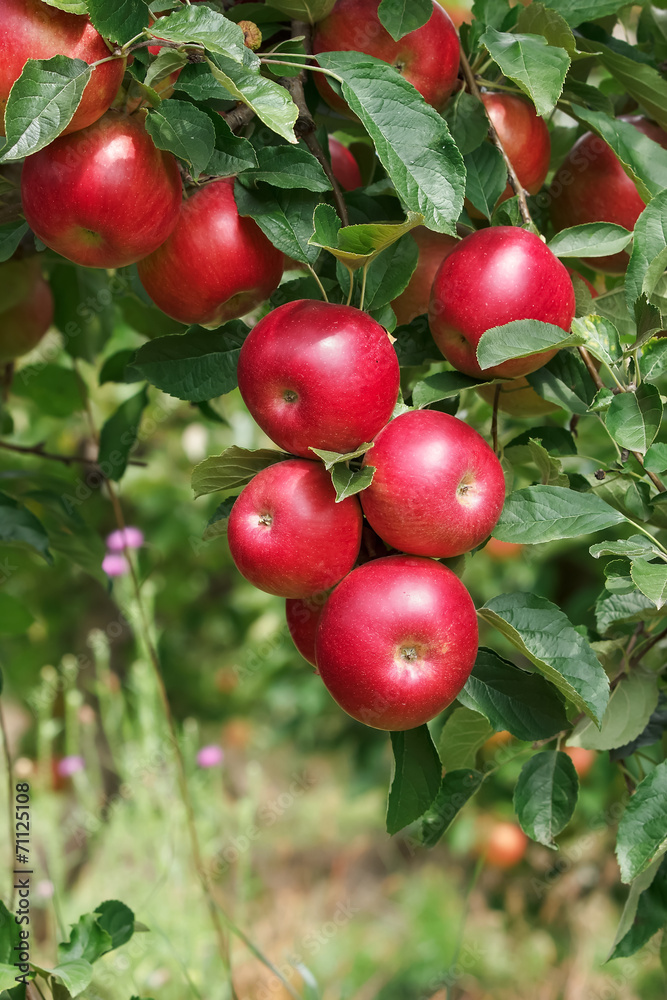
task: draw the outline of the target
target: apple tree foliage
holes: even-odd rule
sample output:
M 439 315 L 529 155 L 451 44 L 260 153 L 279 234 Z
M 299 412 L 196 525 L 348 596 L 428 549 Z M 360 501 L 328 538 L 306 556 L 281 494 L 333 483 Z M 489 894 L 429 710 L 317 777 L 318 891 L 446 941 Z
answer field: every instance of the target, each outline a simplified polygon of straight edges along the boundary
M 662 8 L 643 6 L 634 47 L 613 31 L 623 14 L 623 0 L 553 0 L 510 7 L 507 0 L 476 0 L 472 23 L 461 28 L 462 51 L 487 85 L 526 96 L 550 125 L 556 167 L 581 133 L 590 129 L 612 148 L 647 204 L 632 232 L 608 223 L 585 224 L 555 234 L 548 220 L 546 191 L 528 200 L 528 218 L 517 196 L 498 203 L 508 178 L 501 152 L 488 141 L 488 120 L 477 94 L 462 86 L 440 115 L 392 66 L 358 52 L 330 52 L 318 61 L 357 118 L 336 118 L 317 98 L 308 53 L 312 24 L 329 12 L 332 0 L 272 0 L 271 4 L 122 0 L 46 0 L 60 9 L 87 14 L 110 44 L 111 57 L 134 53 L 124 85 L 148 107 L 147 128 L 156 145 L 178 157 L 187 184 L 234 175 L 237 205 L 293 263 L 267 308 L 302 297 L 351 302 L 367 310 L 391 332 L 406 377 L 397 413 L 412 407 L 436 407 L 455 414 L 476 386 L 488 384 L 449 369 L 436 350 L 424 315 L 399 328 L 390 302 L 407 286 L 419 254 L 409 230 L 418 225 L 455 236 L 480 225 L 521 225 L 543 234 L 551 250 L 566 263 L 629 251 L 626 278 L 606 278 L 606 290 L 594 300 L 576 278 L 577 314 L 570 333 L 530 320 L 510 324 L 482 337 L 477 354 L 481 369 L 557 346 L 560 353 L 528 379 L 537 393 L 568 416 L 527 427 L 508 441 L 501 431 L 498 445 L 509 488 L 505 509 L 493 533 L 500 541 L 540 546 L 543 560 L 562 540 L 583 539 L 593 560 L 605 560 L 606 585 L 595 603 L 595 630 L 578 627 L 554 604 L 535 593 L 497 594 L 478 613 L 504 654 L 482 647 L 470 678 L 444 723 L 391 735 L 396 764 L 386 818 L 390 834 L 406 829 L 411 842 L 432 846 L 489 775 L 477 766 L 477 750 L 494 730 L 535 745 L 517 780 L 513 806 L 527 835 L 552 848 L 574 812 L 579 782 L 565 745 L 607 751 L 623 770 L 629 795 L 618 828 L 616 852 L 622 881 L 630 885 L 628 901 L 611 954 L 630 956 L 667 923 L 664 886 L 667 843 L 667 762 L 655 748 L 665 747 L 664 636 L 667 624 L 667 441 L 661 429 L 667 361 L 667 151 L 615 116 L 638 109 L 667 129 L 667 19 Z M 183 327 L 159 313 L 143 294 L 134 266 L 114 273 L 79 268 L 35 245 L 15 198 L 16 164 L 52 141 L 69 123 L 92 71 L 86 63 L 63 56 L 28 62 L 7 103 L 5 143 L 0 150 L 0 260 L 8 260 L 20 244 L 42 253 L 56 299 L 56 324 L 70 357 L 98 358 L 117 315 L 147 339 L 142 347 L 105 357 L 98 381 L 134 384 L 137 390 L 102 426 L 98 459 L 102 476 L 120 481 L 140 432 L 142 414 L 156 389 L 193 405 L 205 419 L 217 420 L 214 399 L 236 388 L 236 363 L 248 326 L 237 319 L 214 331 Z M 0 540 L 32 547 L 48 564 L 57 550 L 100 579 L 100 545 L 80 517 L 40 493 L 45 516 L 39 520 L 7 477 L 0 493 Z M 222 502 L 205 530 L 205 539 L 223 535 L 233 499 L 258 471 L 285 456 L 267 449 L 252 452 L 236 446 L 198 465 L 192 478 L 196 496 L 218 492 Z M 81 385 L 71 367 L 38 359 L 8 393 L 2 431 L 11 440 L 11 393 L 26 396 L 63 421 L 80 408 Z M 366 185 L 341 197 L 305 138 L 312 135 L 327 154 L 327 133 L 337 128 L 353 138 Z M 75 993 L 65 971 L 75 965 L 78 986 L 107 931 L 97 913 L 75 928 L 57 969 L 42 971 Z M 340 498 L 368 487 L 373 469 L 359 469 L 359 454 L 323 454 Z M 396 39 L 426 22 L 430 3 L 381 0 L 380 18 Z M 245 47 L 240 20 L 254 20 L 264 36 L 258 52 Z M 595 428 L 599 455 L 580 454 L 577 438 L 584 427 Z M 157 86 L 178 69 L 173 95 L 161 100 Z M 20 619 L 21 609 L 0 603 L 0 616 Z M 148 53 L 148 42 L 160 37 L 159 55 Z

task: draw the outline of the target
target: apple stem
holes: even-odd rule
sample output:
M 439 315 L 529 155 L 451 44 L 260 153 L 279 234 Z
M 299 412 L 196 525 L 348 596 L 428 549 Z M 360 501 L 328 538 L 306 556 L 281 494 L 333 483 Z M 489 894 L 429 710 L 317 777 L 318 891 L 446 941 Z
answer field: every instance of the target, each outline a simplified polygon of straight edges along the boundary
M 298 118 L 295 124 L 295 134 L 300 137 L 321 165 L 332 187 L 337 210 L 344 227 L 349 225 L 349 216 L 342 190 L 335 177 L 330 163 L 315 133 L 316 125 L 307 106 L 304 91 L 304 85 L 306 77 L 305 67 L 301 66 L 297 76 L 285 78 L 283 84 L 290 94 L 298 110 Z M 306 54 L 312 54 L 312 29 L 310 25 L 298 20 L 291 20 L 291 37 L 303 37 Z M 308 67 L 313 70 L 318 67 Z
M 324 301 L 328 303 L 329 301 L 326 291 L 317 273 L 312 265 L 307 264 L 308 269 L 318 285 L 322 294 Z
M 359 307 L 362 311 L 364 307 L 365 293 L 366 289 L 367 275 L 369 264 L 367 263 L 363 268 L 362 279 L 362 283 L 360 297 L 360 303 Z
M 604 388 L 604 384 L 599 374 L 594 365 L 589 353 L 585 347 L 580 346 L 578 350 L 595 385 L 598 390 Z M 636 451 L 630 451 L 659 492 L 665 492 L 667 488 L 656 474 L 645 469 L 644 466 L 644 459 L 640 452 Z M 620 391 L 624 392 L 631 391 L 626 388 L 619 385 Z
M 518 200 L 519 210 L 524 223 L 535 229 L 526 198 L 526 193 L 505 150 L 498 134 L 489 118 L 489 136 L 502 155 L 507 169 L 509 182 Z M 461 67 L 466 84 L 471 94 L 481 102 L 481 93 L 477 82 L 463 49 L 461 49 L 460 56 Z

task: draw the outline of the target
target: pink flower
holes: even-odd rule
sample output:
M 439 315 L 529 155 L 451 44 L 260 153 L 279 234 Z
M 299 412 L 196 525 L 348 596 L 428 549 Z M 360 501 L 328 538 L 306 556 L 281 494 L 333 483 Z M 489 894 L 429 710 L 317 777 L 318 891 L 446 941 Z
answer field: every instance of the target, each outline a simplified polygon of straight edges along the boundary
M 200 749 L 196 758 L 198 765 L 203 768 L 208 768 L 217 766 L 221 764 L 224 758 L 224 751 L 219 745 L 209 745 Z
M 126 575 L 130 570 L 129 563 L 124 555 L 117 553 L 109 552 L 105 556 L 102 563 L 102 570 L 110 577 L 116 577 Z
M 144 542 L 144 536 L 140 529 L 132 526 L 128 526 L 123 530 L 116 530 L 109 535 L 106 540 L 107 547 L 110 552 L 122 552 L 125 547 L 132 549 L 137 549 L 143 546 Z
M 69 777 L 78 772 L 84 770 L 85 765 L 82 757 L 78 755 L 72 755 L 62 758 L 57 765 L 57 772 L 60 777 Z

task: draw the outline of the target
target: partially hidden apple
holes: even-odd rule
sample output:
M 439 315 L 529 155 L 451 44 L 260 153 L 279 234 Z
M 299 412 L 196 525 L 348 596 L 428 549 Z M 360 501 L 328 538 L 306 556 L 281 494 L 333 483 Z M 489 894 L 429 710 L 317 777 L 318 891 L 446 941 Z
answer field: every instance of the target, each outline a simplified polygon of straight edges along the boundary
M 329 136 L 328 141 L 332 170 L 335 178 L 344 189 L 349 191 L 361 187 L 363 182 L 359 165 L 351 150 L 333 136 Z
M 568 332 L 575 314 L 575 297 L 571 279 L 565 267 L 535 234 L 518 227 L 498 226 L 477 231 L 464 239 L 443 262 L 434 279 L 429 310 L 429 323 L 435 342 L 445 357 L 457 370 L 478 378 L 508 378 L 526 375 L 543 365 L 557 353 L 552 350 L 510 360 L 482 370 L 477 361 L 477 347 L 482 336 L 487 330 L 518 320 L 533 319 L 558 326 Z
M 307 662 L 316 667 L 315 641 L 318 625 L 327 595 L 317 595 L 313 598 L 299 599 L 288 598 L 285 603 L 286 619 L 290 635 L 298 651 Z
M 417 266 L 405 290 L 390 303 L 399 324 L 407 324 L 418 316 L 428 312 L 432 286 L 436 274 L 444 259 L 453 251 L 460 241 L 454 237 L 434 232 L 420 225 L 410 233 L 418 245 L 419 254 Z
M 457 418 L 438 411 L 422 409 L 401 414 L 389 423 L 375 439 L 374 446 L 364 457 L 364 464 L 376 468 L 371 485 L 359 494 L 364 512 L 372 528 L 389 545 L 404 552 L 441 558 L 457 556 L 473 549 L 490 534 L 500 515 L 505 499 L 505 480 L 499 460 L 478 432 Z
M 99 119 L 111 105 L 123 79 L 125 59 L 109 59 L 110 51 L 101 35 L 97 32 L 85 15 L 69 13 L 40 0 L 0 0 L 0 135 L 5 135 L 4 120 L 5 107 L 11 88 L 19 77 L 28 59 L 49 59 L 57 55 L 62 55 L 91 64 L 100 60 L 108 60 L 95 68 L 86 86 L 80 103 L 64 133 L 70 133 L 84 128 Z
M 444 9 L 434 2 L 432 15 L 425 25 L 395 41 L 378 18 L 378 0 L 337 0 L 331 13 L 316 25 L 313 40 L 313 52 L 354 51 L 373 56 L 394 66 L 422 95 L 428 103 L 440 110 L 444 107 L 455 86 L 459 69 L 459 39 L 451 19 Z M 345 114 L 350 113 L 346 102 L 335 93 L 322 73 L 314 73 L 315 82 L 321 95 L 333 109 Z
M 180 322 L 214 328 L 231 319 L 245 315 L 267 298 L 278 287 L 284 266 L 283 254 L 275 248 L 253 220 L 239 215 L 234 195 L 234 178 L 225 178 L 202 185 L 185 198 L 175 230 L 158 250 L 140 262 L 138 270 L 141 282 L 155 304 L 166 314 Z
M 483 93 L 482 98 L 487 114 L 497 133 L 521 184 L 531 194 L 536 194 L 544 183 L 549 169 L 551 150 L 550 134 L 544 119 L 537 115 L 535 108 L 529 101 L 515 95 L 506 93 Z M 499 200 L 504 201 L 514 194 L 509 182 Z
M 462 2 L 458 0 L 437 0 L 446 12 L 447 12 L 456 28 L 459 29 L 462 24 L 471 22 L 472 18 L 471 3 L 466 1 Z
M 269 437 L 286 452 L 314 459 L 311 447 L 345 454 L 372 440 L 390 418 L 398 397 L 400 373 L 397 355 L 384 329 L 368 314 L 353 307 L 310 300 L 298 300 L 283 305 L 269 313 L 251 330 L 242 347 L 238 363 L 238 385 L 244 401 L 254 419 Z
M 37 345 L 49 328 L 53 320 L 54 304 L 50 286 L 43 276 L 39 259 L 34 257 L 18 260 L 11 260 L 0 265 L 0 364 L 5 364 L 30 351 Z
M 79 132 L 60 137 L 40 151 L 28 157 L 23 168 L 21 190 L 24 213 L 27 221 L 40 240 L 50 248 L 75 263 L 88 267 L 117 268 L 132 264 L 154 251 L 167 239 L 177 222 L 182 198 L 182 186 L 176 159 L 171 153 L 157 149 L 144 126 L 145 112 L 130 115 L 111 109 L 101 119 Z
M 356 720 L 376 729 L 399 731 L 415 728 L 434 718 L 453 701 L 465 683 L 474 665 L 478 644 L 478 629 L 474 603 L 465 587 L 454 573 L 436 561 L 398 554 L 378 559 L 357 568 L 334 589 L 323 610 L 316 638 L 317 665 L 324 684 L 337 703 Z
M 290 459 L 272 465 L 258 473 L 244 489 L 233 505 L 228 524 L 228 538 L 231 554 L 240 573 L 260 590 L 283 597 L 305 598 L 326 592 L 353 568 L 360 547 L 362 526 L 361 508 L 355 495 L 337 503 L 330 475 L 320 462 Z
M 497 821 L 487 833 L 481 845 L 486 863 L 490 866 L 502 870 L 506 870 L 515 866 L 523 859 L 528 843 L 528 838 L 518 824 L 506 821 Z
M 551 208 L 551 219 L 557 231 L 586 223 L 605 222 L 617 224 L 631 231 L 639 216 L 646 206 L 634 183 L 624 170 L 619 159 L 608 144 L 594 133 L 588 132 L 578 139 L 557 171 L 550 186 Z M 629 257 L 625 250 L 609 256 L 581 259 L 592 269 L 617 274 L 623 273 L 627 268 Z M 667 149 L 667 133 L 656 124 L 640 116 L 621 116 L 620 120 L 631 124 L 650 139 Z

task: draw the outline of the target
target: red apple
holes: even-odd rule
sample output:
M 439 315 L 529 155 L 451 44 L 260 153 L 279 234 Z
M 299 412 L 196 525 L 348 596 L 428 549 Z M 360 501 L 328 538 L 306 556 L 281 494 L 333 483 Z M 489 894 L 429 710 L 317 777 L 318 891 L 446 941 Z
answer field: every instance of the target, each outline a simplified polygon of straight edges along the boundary
M 328 140 L 331 165 L 334 176 L 342 188 L 349 191 L 361 187 L 363 182 L 359 166 L 354 156 L 349 149 L 333 136 L 329 136 Z
M 25 217 L 34 232 L 49 247 L 75 263 L 89 267 L 118 268 L 134 263 L 153 251 L 163 243 L 176 224 L 182 197 L 181 179 L 176 161 L 171 153 L 157 149 L 143 126 L 144 114 L 130 116 L 110 109 L 99 121 L 75 134 L 60 137 L 42 150 L 27 158 L 22 172 L 22 198 Z
M 238 364 L 238 382 L 241 395 L 252 416 L 269 437 L 285 451 L 308 458 L 315 457 L 310 447 L 343 453 L 352 452 L 362 443 L 371 441 L 390 418 L 398 397 L 400 376 L 398 359 L 385 330 L 367 314 L 353 307 L 310 300 L 297 300 L 278 307 L 261 320 L 249 334 L 242 347 Z
M 549 170 L 551 150 L 550 134 L 544 119 L 538 116 L 533 105 L 528 101 L 509 93 L 484 93 L 482 98 L 487 114 L 496 130 L 521 184 L 531 194 L 536 194 L 542 186 Z M 512 197 L 514 192 L 508 182 L 500 201 Z
M 460 241 L 453 237 L 431 231 L 421 225 L 410 233 L 417 243 L 419 250 L 418 263 L 407 287 L 391 304 L 400 325 L 410 323 L 415 317 L 427 313 L 434 279 L 437 272 L 444 259 L 453 251 Z
M 5 364 L 32 350 L 48 330 L 53 320 L 54 305 L 50 286 L 43 276 L 38 258 L 33 257 L 9 261 L 0 265 L 0 364 Z
M 326 598 L 326 594 L 306 599 L 286 599 L 286 619 L 289 631 L 294 644 L 299 652 L 307 662 L 316 667 L 315 648 L 316 633 Z
M 20 76 L 27 59 L 48 59 L 59 54 L 91 63 L 110 57 L 110 51 L 102 37 L 93 27 L 87 16 L 68 13 L 39 0 L 0 0 L 0 134 L 5 136 L 4 111 L 11 87 Z M 82 99 L 65 133 L 82 129 L 99 119 L 109 108 L 123 80 L 125 60 L 118 57 L 96 67 L 84 91 Z
M 550 189 L 552 222 L 557 231 L 586 223 L 605 222 L 617 224 L 632 230 L 645 205 L 634 183 L 627 175 L 611 147 L 594 133 L 586 132 L 574 145 L 554 176 Z M 630 258 L 625 251 L 604 257 L 581 259 L 591 268 L 612 273 L 624 273 Z M 667 148 L 667 133 L 656 124 L 638 116 L 622 116 L 621 120 L 632 124 L 641 132 L 664 148 Z
M 489 831 L 482 846 L 486 862 L 490 866 L 504 870 L 514 867 L 522 860 L 526 850 L 528 842 L 527 836 L 517 824 L 499 820 Z
M 172 235 L 159 249 L 140 263 L 139 274 L 142 284 L 157 306 L 168 315 L 180 322 L 214 328 L 231 319 L 248 313 L 268 297 L 279 284 L 284 264 L 283 254 L 274 247 L 253 220 L 239 215 L 234 196 L 234 178 L 225 178 L 204 185 L 194 191 L 183 203 L 179 220 Z
M 509 560 L 513 561 L 521 558 L 524 547 L 522 543 L 514 543 L 502 541 L 499 539 L 492 537 L 482 551 L 495 561 L 502 562 Z
M 477 361 L 476 352 L 481 335 L 491 328 L 519 320 L 532 319 L 559 326 L 568 332 L 575 313 L 575 297 L 571 280 L 565 267 L 537 235 L 517 227 L 498 226 L 477 231 L 464 239 L 442 264 L 434 280 L 429 311 L 429 323 L 436 344 L 453 367 L 469 375 L 488 379 L 517 377 L 535 371 L 555 355 L 553 350 L 507 361 L 482 371 Z
M 435 410 L 413 410 L 397 417 L 386 426 L 375 439 L 374 446 L 364 457 L 364 465 L 372 465 L 376 470 L 371 485 L 360 494 L 363 510 L 371 526 L 386 543 L 400 550 L 418 555 L 444 558 L 463 554 L 480 544 L 490 533 L 499 518 L 505 498 L 505 482 L 501 465 L 492 450 L 475 430 L 457 418 Z
M 572 746 L 574 747 L 564 747 L 563 752 L 567 754 L 571 759 L 578 777 L 583 778 L 589 773 L 597 756 L 595 750 Z
M 428 103 L 440 110 L 444 107 L 455 86 L 459 69 L 459 42 L 456 30 L 448 14 L 435 1 L 429 22 L 395 42 L 378 18 L 378 0 L 337 0 L 331 13 L 316 25 L 313 40 L 313 52 L 344 51 L 355 51 L 370 55 L 394 65 L 408 81 L 414 85 Z M 347 103 L 333 91 L 323 74 L 314 73 L 315 82 L 321 94 L 330 106 L 336 110 L 349 114 Z
M 264 469 L 245 487 L 233 506 L 228 525 L 228 537 L 231 554 L 240 573 L 259 589 L 282 597 L 305 598 L 327 591 L 352 569 L 360 547 L 363 514 L 355 495 L 337 503 L 330 475 L 319 462 L 292 458 Z
M 474 665 L 479 640 L 475 608 L 470 595 L 457 576 L 437 561 L 401 555 L 378 559 L 357 568 L 336 587 L 323 609 L 316 640 L 316 655 L 319 672 L 330 694 L 349 715 L 372 728 L 395 731 L 411 729 L 430 721 L 451 703 L 464 685 Z

